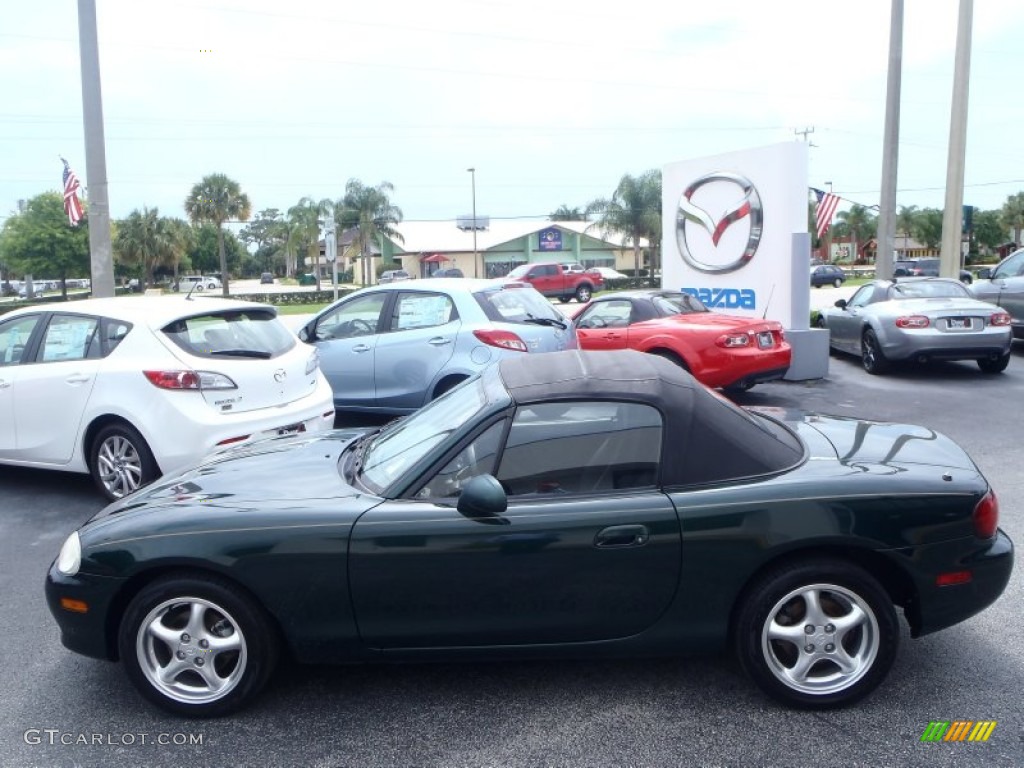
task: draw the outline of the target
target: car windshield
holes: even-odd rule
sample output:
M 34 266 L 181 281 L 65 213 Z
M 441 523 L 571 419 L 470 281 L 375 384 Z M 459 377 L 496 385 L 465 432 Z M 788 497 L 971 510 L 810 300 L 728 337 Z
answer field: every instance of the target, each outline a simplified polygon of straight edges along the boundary
M 659 294 L 652 297 L 652 301 L 660 316 L 668 316 L 709 311 L 697 298 L 689 294 L 681 293 L 679 294 Z
M 528 264 L 524 264 L 515 268 L 508 273 L 507 277 L 512 278 L 520 278 L 525 276 L 529 271 L 532 265 Z
M 923 298 L 968 298 L 972 296 L 963 285 L 956 281 L 921 280 L 917 281 L 901 282 L 894 285 L 890 288 L 890 297 L 895 300 L 899 300 Z
M 376 436 L 365 450 L 359 471 L 359 479 L 371 492 L 379 494 L 438 448 L 440 444 L 459 431 L 486 407 L 489 401 L 488 392 L 494 390 L 504 399 L 509 399 L 499 382 L 488 380 L 496 378 L 496 371 L 493 375 L 484 374 L 446 393 L 412 415 L 395 423 Z M 495 382 L 500 389 L 495 390 Z

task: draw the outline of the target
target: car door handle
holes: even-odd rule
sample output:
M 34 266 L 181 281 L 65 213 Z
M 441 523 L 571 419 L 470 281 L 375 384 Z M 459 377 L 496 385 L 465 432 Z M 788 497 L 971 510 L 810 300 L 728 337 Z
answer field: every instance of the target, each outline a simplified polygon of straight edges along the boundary
M 620 525 L 605 528 L 599 531 L 595 538 L 595 546 L 599 548 L 618 548 L 640 546 L 646 544 L 649 538 L 649 531 L 645 525 Z
M 79 384 L 87 382 L 91 380 L 91 376 L 82 374 L 73 374 L 66 377 L 66 382 L 70 384 Z
M 451 339 L 442 337 L 435 337 L 430 339 L 428 343 L 435 346 L 441 346 L 446 345 L 451 343 Z
M 356 344 L 352 349 L 353 352 L 358 353 L 362 353 L 370 351 L 373 348 L 364 344 Z

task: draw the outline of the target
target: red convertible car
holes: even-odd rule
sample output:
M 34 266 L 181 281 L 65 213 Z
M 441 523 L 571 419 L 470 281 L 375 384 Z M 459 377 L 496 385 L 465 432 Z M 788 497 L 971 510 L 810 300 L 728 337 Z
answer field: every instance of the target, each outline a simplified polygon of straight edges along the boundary
M 775 321 L 711 312 L 695 297 L 686 293 L 652 290 L 641 290 L 615 293 L 596 298 L 582 309 L 574 319 L 580 347 L 587 350 L 632 349 L 665 357 L 684 368 L 705 385 L 732 391 L 746 391 L 758 383 L 781 378 L 790 367 L 792 349 L 785 339 L 781 324 Z

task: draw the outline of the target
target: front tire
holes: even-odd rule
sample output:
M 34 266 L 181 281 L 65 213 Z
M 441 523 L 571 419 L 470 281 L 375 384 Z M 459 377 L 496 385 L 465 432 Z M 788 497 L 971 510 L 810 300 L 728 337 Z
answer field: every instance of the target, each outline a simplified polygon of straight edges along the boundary
M 843 284 L 843 280 L 839 278 L 835 278 L 833 282 L 833 286 L 836 288 L 840 288 Z
M 590 301 L 592 294 L 592 288 L 588 285 L 579 285 L 576 290 L 575 295 L 577 302 L 581 304 L 587 303 Z
M 881 375 L 887 372 L 891 366 L 890 361 L 886 358 L 876 335 L 873 330 L 867 329 L 864 333 L 862 339 L 862 364 L 865 371 L 870 374 L 875 375 Z
M 996 374 L 1005 371 L 1009 364 L 1011 355 L 1008 353 L 995 359 L 986 358 L 977 360 L 978 366 L 982 372 L 990 374 Z
M 160 475 L 156 462 L 146 441 L 137 430 L 125 423 L 115 423 L 102 428 L 95 437 L 90 448 L 90 472 L 97 487 L 108 500 L 112 501 L 122 498 L 156 479 Z
M 277 660 L 278 644 L 274 629 L 260 607 L 239 589 L 219 577 L 179 575 L 165 578 L 146 586 L 131 602 L 123 617 L 118 634 L 119 652 L 129 679 L 146 699 L 164 710 L 189 717 L 214 717 L 228 714 L 242 707 L 262 689 L 271 675 Z
M 896 614 L 889 596 L 875 579 L 863 569 L 843 561 L 814 560 L 782 565 L 766 574 L 742 600 L 735 626 L 735 647 L 740 664 L 757 685 L 770 696 L 791 707 L 825 709 L 849 705 L 872 692 L 886 676 L 894 660 L 899 642 L 899 629 Z

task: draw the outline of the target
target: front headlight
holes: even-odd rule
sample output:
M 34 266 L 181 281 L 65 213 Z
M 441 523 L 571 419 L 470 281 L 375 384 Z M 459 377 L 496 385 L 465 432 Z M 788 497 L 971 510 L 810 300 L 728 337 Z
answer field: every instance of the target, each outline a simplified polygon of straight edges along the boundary
M 81 543 L 77 530 L 67 538 L 62 547 L 56 561 L 56 567 L 59 572 L 68 576 L 74 576 L 79 570 L 81 563 Z

